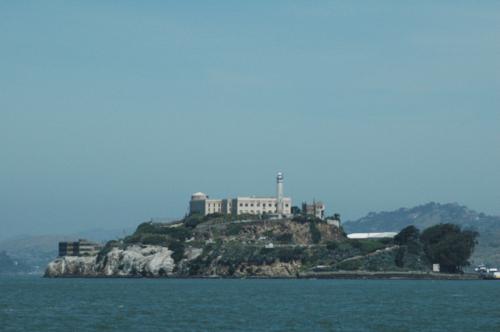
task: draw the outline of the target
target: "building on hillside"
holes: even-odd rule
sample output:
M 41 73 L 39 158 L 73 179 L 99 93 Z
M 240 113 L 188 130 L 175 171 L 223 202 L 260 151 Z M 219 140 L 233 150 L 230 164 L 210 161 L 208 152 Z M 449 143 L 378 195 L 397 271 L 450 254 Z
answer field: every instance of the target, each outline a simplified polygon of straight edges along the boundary
M 75 242 L 59 242 L 59 257 L 68 256 L 93 256 L 97 255 L 102 248 L 100 244 L 93 243 L 84 239 L 80 239 Z
M 189 213 L 205 215 L 216 213 L 220 213 L 235 216 L 245 214 L 262 215 L 266 214 L 271 215 L 291 215 L 292 201 L 290 197 L 283 197 L 283 174 L 278 172 L 277 181 L 277 193 L 276 197 L 258 197 L 254 196 L 219 199 L 212 199 L 207 195 L 201 192 L 198 192 L 192 195 L 189 205 Z
M 305 215 L 310 215 L 320 219 L 324 219 L 325 217 L 325 212 L 326 208 L 324 204 L 321 202 L 312 201 L 314 202 L 311 204 L 306 203 L 308 202 L 304 202 L 302 205 L 302 213 Z

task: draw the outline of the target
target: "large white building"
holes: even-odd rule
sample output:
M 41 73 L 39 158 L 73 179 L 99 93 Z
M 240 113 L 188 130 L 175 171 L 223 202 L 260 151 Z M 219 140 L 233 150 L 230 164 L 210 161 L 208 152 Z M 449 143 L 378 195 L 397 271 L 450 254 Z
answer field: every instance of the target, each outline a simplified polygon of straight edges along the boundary
M 210 199 L 208 195 L 198 192 L 192 195 L 189 206 L 189 210 L 190 214 L 199 214 L 206 215 L 214 213 L 237 215 L 247 214 L 262 215 L 266 214 L 271 215 L 291 215 L 291 211 L 292 201 L 290 197 L 283 197 L 283 177 L 282 173 L 278 173 L 277 180 L 277 193 L 276 197 L 257 197 L 253 196 L 247 197 L 241 197 L 222 199 Z

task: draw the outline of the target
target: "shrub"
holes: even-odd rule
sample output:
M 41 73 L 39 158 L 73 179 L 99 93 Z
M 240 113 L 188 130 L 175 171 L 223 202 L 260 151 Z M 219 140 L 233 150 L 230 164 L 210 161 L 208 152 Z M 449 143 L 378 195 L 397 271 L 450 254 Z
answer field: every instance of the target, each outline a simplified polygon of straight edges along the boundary
M 383 247 L 387 246 L 378 239 L 361 239 L 359 240 L 349 240 L 349 242 L 352 246 L 353 248 L 357 249 L 364 255 L 368 254 L 380 249 L 385 248 Z
M 154 233 L 158 232 L 157 231 L 157 227 L 151 222 L 146 222 L 139 225 L 134 233 L 135 234 Z
M 243 225 L 238 223 L 232 223 L 227 226 L 226 233 L 229 236 L 234 236 L 239 234 L 243 228 Z
M 325 223 L 325 221 L 321 219 L 311 215 L 297 215 L 292 218 L 292 221 L 300 223 L 306 223 L 310 222 L 315 223 Z
M 327 249 L 332 251 L 336 250 L 339 246 L 339 244 L 335 241 L 329 241 L 326 245 L 326 247 Z
M 275 240 L 278 242 L 288 244 L 286 243 L 291 243 L 293 239 L 293 234 L 289 233 L 284 233 L 275 237 Z
M 226 216 L 224 214 L 220 213 L 216 212 L 218 213 L 212 213 L 207 215 L 203 217 L 202 221 L 208 221 L 214 219 L 222 219 Z
M 398 250 L 395 257 L 395 264 L 396 266 L 401 268 L 404 267 L 405 263 L 405 256 L 407 248 L 404 246 L 403 246 L 398 249 Z
M 196 226 L 204 221 L 204 216 L 200 214 L 192 214 L 190 215 L 185 217 L 183 221 L 184 225 L 187 227 L 191 228 L 195 228 Z
M 183 243 L 179 241 L 174 240 L 169 242 L 167 246 L 169 249 L 169 250 L 173 251 L 172 258 L 173 258 L 175 263 L 177 263 L 182 259 L 184 255 L 185 247 Z
M 123 242 L 126 244 L 137 243 L 141 242 L 142 236 L 142 235 L 138 233 L 133 233 L 135 234 L 125 237 Z
M 350 271 L 355 270 L 359 270 L 362 266 L 362 260 L 360 259 L 350 259 L 352 260 L 348 260 L 340 262 L 337 266 L 338 269 L 342 270 L 346 270 Z
M 321 233 L 317 227 L 316 224 L 312 223 L 310 223 L 309 226 L 312 241 L 314 244 L 318 244 L 321 240 Z
M 417 242 L 419 241 L 420 233 L 418 229 L 414 226 L 410 225 L 399 232 L 394 238 L 394 243 L 400 245 L 406 245 L 411 242 Z
M 275 249 L 276 258 L 283 262 L 288 262 L 297 260 L 301 260 L 303 257 L 304 249 L 301 247 L 280 247 Z
M 151 245 L 166 246 L 168 245 L 168 241 L 166 236 L 165 235 L 157 234 L 146 234 L 144 235 L 143 235 L 140 242 L 147 245 Z
M 192 229 L 184 226 L 179 226 L 177 227 L 169 227 L 165 228 L 165 233 L 172 237 L 173 238 L 182 241 L 192 237 L 193 232 Z

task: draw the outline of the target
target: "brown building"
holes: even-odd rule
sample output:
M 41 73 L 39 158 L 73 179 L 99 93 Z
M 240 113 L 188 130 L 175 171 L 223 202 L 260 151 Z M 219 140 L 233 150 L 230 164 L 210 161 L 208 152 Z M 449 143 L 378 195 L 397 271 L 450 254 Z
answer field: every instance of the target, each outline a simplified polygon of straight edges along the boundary
M 312 201 L 314 202 L 311 204 L 306 203 L 308 202 L 304 202 L 302 205 L 302 213 L 305 215 L 310 215 L 320 219 L 324 219 L 325 217 L 325 205 L 321 202 Z

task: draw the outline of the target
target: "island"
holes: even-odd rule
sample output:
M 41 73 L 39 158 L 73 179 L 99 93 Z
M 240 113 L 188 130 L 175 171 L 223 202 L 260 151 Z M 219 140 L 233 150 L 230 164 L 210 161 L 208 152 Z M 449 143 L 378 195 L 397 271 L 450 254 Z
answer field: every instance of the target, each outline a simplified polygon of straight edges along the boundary
M 45 272 L 45 277 L 117 277 L 240 278 L 441 278 L 448 279 L 475 278 L 462 272 L 477 242 L 477 233 L 453 224 L 439 224 L 420 231 L 413 226 L 406 227 L 394 237 L 352 239 L 347 237 L 339 220 L 323 219 L 308 215 L 296 215 L 285 218 L 267 218 L 263 216 L 239 215 L 234 219 L 220 213 L 213 213 L 208 215 L 192 214 L 174 222 L 164 223 L 146 222 L 139 225 L 134 233 L 122 239 L 110 241 L 96 251 L 88 250 L 78 255 L 63 255 L 50 262 Z

